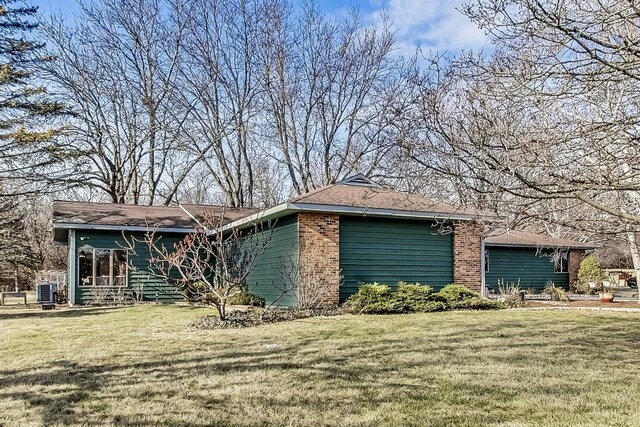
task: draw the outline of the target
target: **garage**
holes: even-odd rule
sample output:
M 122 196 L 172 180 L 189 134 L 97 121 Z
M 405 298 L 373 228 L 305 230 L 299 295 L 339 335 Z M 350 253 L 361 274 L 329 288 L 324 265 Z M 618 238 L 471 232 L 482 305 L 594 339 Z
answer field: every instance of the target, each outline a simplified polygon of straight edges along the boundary
M 357 291 L 360 284 L 376 282 L 394 287 L 401 281 L 413 283 L 417 282 L 437 288 L 453 282 L 453 233 L 435 222 L 424 220 L 341 216 L 339 230 L 340 267 L 342 278 L 340 289 L 340 298 L 341 302 Z

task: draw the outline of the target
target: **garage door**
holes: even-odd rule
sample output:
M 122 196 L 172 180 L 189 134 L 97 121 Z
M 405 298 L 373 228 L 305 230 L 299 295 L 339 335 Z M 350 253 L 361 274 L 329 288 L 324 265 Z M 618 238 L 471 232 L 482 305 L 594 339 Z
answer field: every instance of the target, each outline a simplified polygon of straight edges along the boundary
M 427 221 L 353 217 L 343 216 L 340 220 L 340 266 L 343 279 L 340 290 L 340 300 L 343 301 L 358 290 L 359 284 L 375 282 L 395 287 L 399 281 L 427 284 L 437 289 L 453 281 L 453 233 L 443 233 L 440 226 Z

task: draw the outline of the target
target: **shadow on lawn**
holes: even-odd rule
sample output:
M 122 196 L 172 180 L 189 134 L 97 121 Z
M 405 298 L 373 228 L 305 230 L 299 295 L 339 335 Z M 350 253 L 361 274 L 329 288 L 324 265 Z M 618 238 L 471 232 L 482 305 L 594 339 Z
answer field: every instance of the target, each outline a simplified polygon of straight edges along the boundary
M 50 310 L 44 310 L 39 306 L 35 305 L 27 308 L 23 307 L 10 307 L 0 306 L 0 321 L 5 320 L 35 318 L 72 318 L 90 316 L 110 313 L 119 310 L 136 308 L 145 306 L 145 304 L 140 305 L 129 305 L 115 306 L 93 307 L 82 307 L 66 308 Z M 198 310 L 202 307 L 189 305 L 181 305 L 180 309 L 191 309 Z M 167 305 L 167 307 L 172 307 L 172 305 Z
M 153 393 L 147 390 L 140 396 L 125 393 L 119 396 L 107 392 L 105 397 L 120 399 L 126 398 L 139 399 L 142 408 L 145 402 L 154 398 L 166 399 L 167 384 L 193 379 L 193 371 L 209 376 L 248 371 L 296 369 L 300 368 L 300 364 L 287 361 L 283 354 L 294 351 L 293 347 L 282 347 L 276 350 L 272 349 L 250 353 L 243 352 L 233 353 L 226 353 L 224 357 L 213 357 L 209 355 L 185 358 L 182 352 L 159 355 L 159 360 L 135 363 L 94 365 L 77 363 L 65 360 L 50 363 L 37 372 L 25 370 L 12 370 L 0 371 L 0 399 L 22 400 L 30 406 L 39 408 L 42 425 L 61 424 L 73 424 L 92 425 L 104 422 L 112 422 L 117 425 L 164 425 L 155 420 L 149 420 L 151 414 L 133 414 L 121 415 L 97 414 L 85 408 L 79 409 L 79 404 L 96 404 L 100 406 L 100 391 L 119 390 L 142 383 L 153 388 Z M 192 424 L 180 422 L 179 425 L 211 425 L 210 422 Z M 175 422 L 166 421 L 166 425 L 175 425 Z M 130 370 L 134 373 L 126 375 Z
M 14 310 L 0 310 L 0 321 L 5 320 L 35 318 L 73 318 L 103 314 L 128 307 L 125 306 L 121 307 L 105 307 L 79 308 L 52 310 L 43 310 L 38 306 L 28 311 L 12 312 Z
M 454 366 L 477 363 L 475 350 L 463 352 L 472 337 L 474 349 L 491 346 L 512 351 L 495 360 L 503 366 L 519 362 L 544 366 L 548 353 L 536 353 L 536 346 L 552 346 L 552 353 L 567 356 L 567 346 L 583 351 L 617 348 L 640 339 L 634 319 L 607 319 L 591 319 L 586 323 L 565 321 L 561 328 L 554 320 L 541 317 L 536 329 L 528 331 L 526 345 L 520 337 L 527 323 L 497 324 L 503 330 L 497 333 L 495 324 L 471 324 L 460 321 L 460 329 L 421 345 L 408 346 L 405 337 L 364 336 L 318 353 L 316 344 L 323 339 L 310 334 L 295 340 L 295 344 L 285 344 L 267 348 L 265 341 L 232 349 L 225 346 L 212 350 L 210 342 L 189 350 L 193 355 L 182 351 L 159 354 L 152 360 L 102 364 L 80 363 L 64 360 L 49 363 L 36 370 L 0 370 L 0 399 L 21 400 L 39 411 L 42 424 L 74 424 L 91 425 L 109 423 L 126 426 L 143 425 L 181 425 L 188 426 L 211 425 L 212 419 L 225 426 L 230 421 L 217 417 L 192 421 L 172 419 L 165 414 L 144 412 L 146 402 L 165 401 L 175 393 L 195 404 L 199 411 L 231 411 L 224 395 L 211 386 L 229 374 L 245 375 L 262 372 L 263 377 L 275 378 L 273 383 L 256 383 L 258 396 L 248 396 L 241 405 L 273 408 L 278 411 L 323 413 L 329 407 L 356 412 L 380 405 L 452 405 L 479 406 L 466 415 L 470 425 L 509 421 L 481 406 L 487 400 L 502 405 L 527 398 L 528 382 L 504 383 L 475 379 L 471 384 L 460 378 L 437 377 L 425 374 L 416 377 L 409 374 L 417 365 L 433 363 L 434 359 L 451 353 Z M 583 383 L 576 381 L 565 384 L 561 390 L 555 385 L 539 386 L 536 392 L 560 398 L 582 392 Z M 591 334 L 589 342 L 562 335 L 581 325 L 588 328 L 601 326 L 614 334 Z M 266 389 L 296 386 L 312 387 L 292 400 Z M 102 409 L 114 404 L 105 400 L 116 399 L 138 409 L 131 413 L 109 414 Z M 453 389 L 454 400 L 443 402 L 442 388 Z M 269 419 L 246 419 L 246 425 L 265 424 Z M 190 382 L 197 376 L 204 380 L 200 386 Z M 340 390 L 350 390 L 350 398 L 341 397 Z M 513 412 L 510 416 L 515 419 L 523 415 Z M 519 359 L 520 354 L 527 354 L 527 359 Z M 278 377 L 285 372 L 287 380 Z

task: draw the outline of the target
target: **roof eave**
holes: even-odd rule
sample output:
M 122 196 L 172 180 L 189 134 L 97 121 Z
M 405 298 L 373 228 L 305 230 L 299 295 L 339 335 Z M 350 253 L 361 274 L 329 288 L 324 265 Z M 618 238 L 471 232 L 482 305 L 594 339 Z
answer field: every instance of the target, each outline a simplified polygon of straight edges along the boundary
M 54 222 L 53 226 L 54 230 L 59 229 L 63 229 L 67 230 L 71 229 L 86 230 L 119 231 L 140 231 L 144 232 L 149 231 L 153 231 L 163 233 L 183 233 L 185 234 L 194 232 L 195 228 L 158 227 L 148 226 L 122 226 L 98 224 L 74 223 Z
M 400 210 L 396 209 L 368 208 L 350 206 L 300 203 L 292 203 L 286 202 L 281 204 L 249 216 L 240 219 L 223 226 L 220 230 L 223 232 L 233 228 L 245 228 L 249 225 L 274 219 L 293 213 L 304 212 L 320 212 L 333 213 L 347 215 L 356 215 L 397 218 L 432 219 L 438 220 L 469 221 L 475 219 L 471 214 Z M 213 229 L 209 234 L 214 233 Z
M 490 242 L 485 239 L 485 246 L 498 247 L 528 248 L 555 249 L 573 249 L 594 250 L 599 248 L 601 246 L 595 245 L 578 244 L 576 245 L 552 245 L 548 244 L 542 245 L 530 243 L 494 243 Z
M 335 205 L 314 204 L 302 203 L 290 203 L 292 209 L 305 212 L 325 212 L 352 215 L 361 215 L 383 217 L 400 217 L 407 218 L 430 219 L 457 220 L 462 220 L 466 221 L 474 219 L 472 215 L 460 213 L 451 213 L 420 211 L 413 211 L 396 209 L 376 208 Z

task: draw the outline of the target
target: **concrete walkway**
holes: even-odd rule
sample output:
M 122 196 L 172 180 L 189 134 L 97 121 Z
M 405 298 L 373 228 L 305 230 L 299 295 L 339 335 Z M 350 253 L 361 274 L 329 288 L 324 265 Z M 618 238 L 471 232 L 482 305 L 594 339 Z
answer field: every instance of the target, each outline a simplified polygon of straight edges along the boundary
M 618 307 L 598 307 L 576 306 L 550 306 L 548 307 L 524 307 L 519 309 L 530 310 L 581 310 L 602 311 L 625 312 L 635 312 L 640 313 L 640 308 Z

